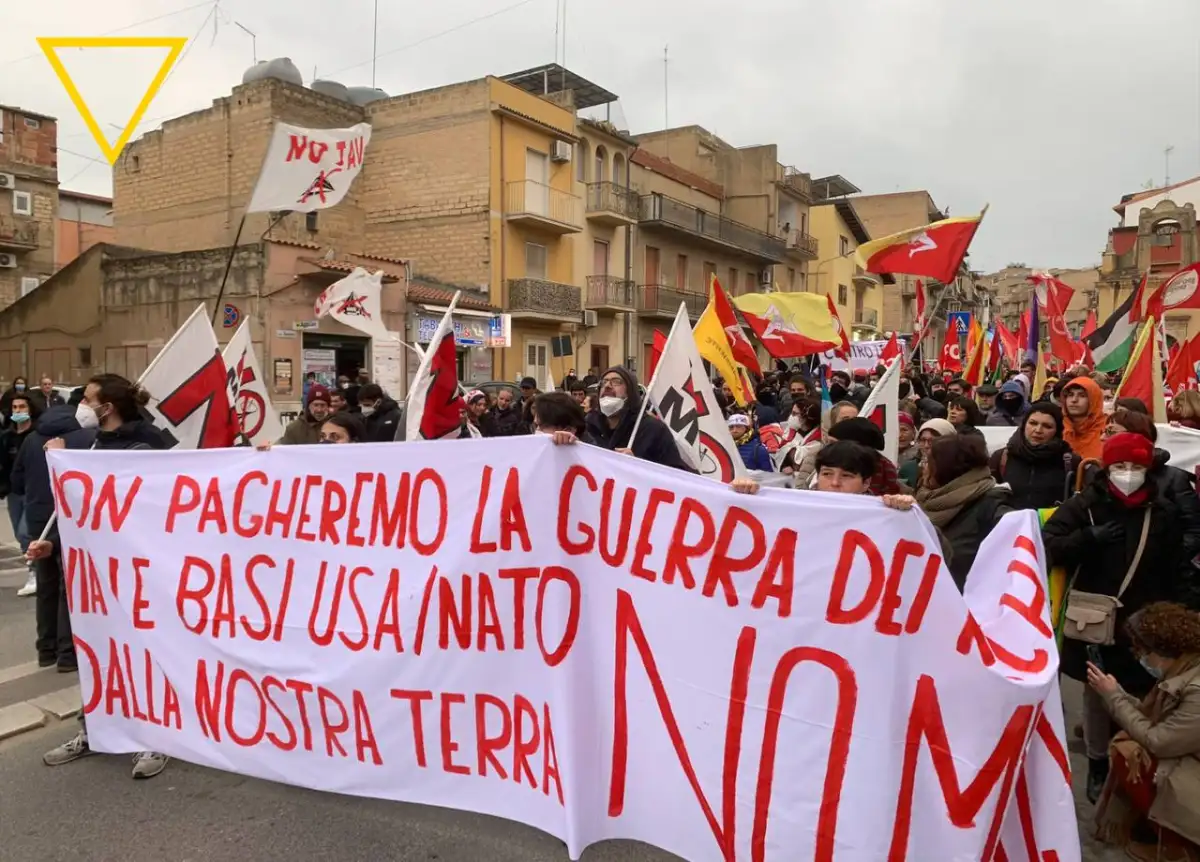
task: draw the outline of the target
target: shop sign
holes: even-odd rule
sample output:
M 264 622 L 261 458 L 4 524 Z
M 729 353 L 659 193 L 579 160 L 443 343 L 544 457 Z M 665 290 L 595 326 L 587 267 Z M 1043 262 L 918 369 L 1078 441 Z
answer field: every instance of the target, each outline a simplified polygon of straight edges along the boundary
M 512 343 L 511 332 L 511 315 L 501 314 L 489 319 L 489 325 L 488 346 L 495 348 L 509 347 Z
M 283 339 L 296 339 L 296 333 L 294 330 L 282 329 L 277 329 L 275 333 L 278 338 Z
M 482 318 L 461 318 L 454 317 L 453 321 L 456 345 L 460 347 L 482 347 L 489 346 L 490 331 L 489 320 Z M 426 344 L 432 340 L 440 322 L 440 318 L 421 316 L 418 319 L 417 343 Z
M 319 327 L 319 322 L 316 320 L 304 320 L 302 321 L 295 321 L 293 325 L 293 329 L 298 331 L 315 330 Z

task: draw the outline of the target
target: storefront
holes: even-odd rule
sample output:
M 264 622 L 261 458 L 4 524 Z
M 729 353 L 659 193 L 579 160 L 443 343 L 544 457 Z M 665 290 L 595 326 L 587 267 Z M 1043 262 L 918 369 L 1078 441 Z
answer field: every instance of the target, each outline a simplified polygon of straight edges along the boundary
M 507 334 L 507 315 L 493 315 L 485 312 L 457 311 L 453 317 L 459 380 L 468 386 L 485 383 L 494 379 L 493 374 L 492 347 L 506 346 L 504 340 Z M 441 321 L 444 310 L 431 306 L 419 306 L 410 313 L 409 339 L 423 349 L 428 347 Z M 416 370 L 416 363 L 409 363 L 409 383 Z
M 333 389 L 339 376 L 355 379 L 360 369 L 368 368 L 370 339 L 365 337 L 303 332 L 302 337 L 301 364 L 301 376 L 305 393 L 311 383 L 318 383 Z

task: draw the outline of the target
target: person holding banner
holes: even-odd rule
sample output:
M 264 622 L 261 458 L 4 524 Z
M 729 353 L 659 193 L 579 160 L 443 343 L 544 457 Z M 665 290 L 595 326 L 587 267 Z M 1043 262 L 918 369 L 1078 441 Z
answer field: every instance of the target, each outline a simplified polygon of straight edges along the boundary
M 835 440 L 822 447 L 816 458 L 817 475 L 815 491 L 822 492 L 861 495 L 871 495 L 871 488 L 880 464 L 880 454 L 870 447 L 851 440 Z M 912 509 L 915 503 L 913 497 L 901 494 L 888 494 L 878 498 L 889 508 L 904 511 Z M 761 488 L 761 483 L 749 478 L 739 478 L 730 483 L 731 489 L 737 493 L 752 495 L 757 494 Z
M 322 384 L 314 383 L 309 389 L 306 395 L 306 407 L 304 413 L 289 423 L 278 443 L 282 445 L 303 445 L 320 443 L 320 428 L 331 412 L 331 397 L 328 389 Z
M 638 416 L 645 411 L 636 377 L 624 366 L 615 366 L 603 372 L 600 381 L 598 409 L 587 415 L 587 428 L 598 445 L 604 448 L 677 469 L 694 472 L 684 461 L 672 433 L 666 424 L 647 412 L 638 424 Z M 639 426 L 637 436 L 633 438 L 634 426 Z
M 586 416 L 581 406 L 569 395 L 563 392 L 550 392 L 537 395 L 534 400 L 532 410 L 534 421 L 534 433 L 549 436 L 556 445 L 572 445 L 579 442 L 595 444 L 594 438 L 587 429 Z
M 342 444 L 370 442 L 368 429 L 359 415 L 346 412 L 333 412 L 321 426 L 319 443 L 324 444 Z
M 373 383 L 368 383 L 361 386 L 358 392 L 358 402 L 361 414 L 365 423 L 366 435 L 365 442 L 391 442 L 395 439 L 396 431 L 402 420 L 402 412 L 396 401 L 386 395 L 380 385 Z

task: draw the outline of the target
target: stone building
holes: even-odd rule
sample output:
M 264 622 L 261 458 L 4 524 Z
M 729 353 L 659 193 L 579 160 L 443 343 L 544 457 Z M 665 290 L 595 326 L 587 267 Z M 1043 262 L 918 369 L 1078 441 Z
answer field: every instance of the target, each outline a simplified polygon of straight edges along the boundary
M 55 223 L 58 213 L 57 124 L 54 118 L 12 106 L 0 105 L 0 310 L 36 288 L 55 271 Z
M 59 205 L 55 233 L 55 271 L 61 269 L 93 245 L 115 242 L 112 212 L 112 198 L 59 189 L 58 194 Z
M 980 275 L 980 281 L 992 291 L 995 297 L 994 317 L 999 319 L 1014 333 L 1018 331 L 1022 314 L 1028 310 L 1034 294 L 1034 285 L 1027 280 L 1035 271 L 1024 265 L 1013 264 L 994 273 Z M 1089 312 L 1097 309 L 1097 295 L 1100 272 L 1098 267 L 1068 269 L 1053 268 L 1045 271 L 1075 290 L 1065 314 L 1068 328 L 1072 335 L 1078 337 L 1086 322 Z M 1049 337 L 1048 328 L 1044 313 L 1040 321 L 1043 339 Z

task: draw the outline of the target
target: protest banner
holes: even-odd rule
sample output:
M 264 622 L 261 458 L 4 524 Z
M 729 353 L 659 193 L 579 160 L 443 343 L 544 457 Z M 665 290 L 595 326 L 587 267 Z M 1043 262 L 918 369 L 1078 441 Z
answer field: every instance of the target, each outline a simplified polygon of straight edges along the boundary
M 982 546 L 964 601 L 942 563 L 934 530 L 919 512 L 891 511 L 869 497 L 769 489 L 744 497 L 703 478 L 588 446 L 558 446 L 537 435 L 494 441 L 432 442 L 322 446 L 320 467 L 306 447 L 156 452 L 50 452 L 89 744 L 99 752 L 157 751 L 208 766 L 322 790 L 450 807 L 509 818 L 557 835 L 576 859 L 589 844 L 618 837 L 644 841 L 690 860 L 820 860 L 1080 859 L 1075 820 L 1061 805 L 1067 776 L 1047 770 L 1066 751 L 1055 681 L 1057 657 L 1044 594 L 1044 552 L 1033 512 L 1008 514 Z
M 309 129 L 276 122 L 247 212 L 289 211 L 306 212 L 332 207 L 341 202 L 362 168 L 365 151 L 370 139 L 372 126 L 368 123 L 360 123 L 349 128 Z
M 889 344 L 889 340 L 850 342 L 850 357 L 849 361 L 836 356 L 835 351 L 830 350 L 821 354 L 820 363 L 828 366 L 833 370 L 872 370 L 881 365 L 886 365 L 883 353 Z M 899 337 L 898 341 L 902 351 L 907 349 L 908 339 Z
M 1175 426 L 1165 423 L 1156 424 L 1157 435 L 1156 448 L 1166 451 L 1170 457 L 1168 463 L 1172 466 L 1191 472 L 1200 466 L 1200 431 L 1180 426 Z M 1017 429 L 1013 427 L 985 426 L 978 429 L 983 433 L 990 454 L 1005 447 Z
M 223 353 L 238 432 L 254 445 L 277 441 L 282 435 L 284 430 L 273 404 L 252 343 L 248 321 L 244 321 L 227 344 Z

